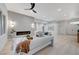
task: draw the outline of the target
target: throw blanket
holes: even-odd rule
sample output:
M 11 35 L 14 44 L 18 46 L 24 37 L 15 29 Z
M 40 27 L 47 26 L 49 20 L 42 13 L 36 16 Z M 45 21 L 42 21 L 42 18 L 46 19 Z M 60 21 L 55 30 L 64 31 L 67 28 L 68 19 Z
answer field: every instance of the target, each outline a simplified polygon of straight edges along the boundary
M 29 44 L 30 46 L 30 41 L 29 40 L 25 40 L 25 41 L 19 43 L 16 48 L 16 53 L 22 52 L 27 53 L 30 51 Z

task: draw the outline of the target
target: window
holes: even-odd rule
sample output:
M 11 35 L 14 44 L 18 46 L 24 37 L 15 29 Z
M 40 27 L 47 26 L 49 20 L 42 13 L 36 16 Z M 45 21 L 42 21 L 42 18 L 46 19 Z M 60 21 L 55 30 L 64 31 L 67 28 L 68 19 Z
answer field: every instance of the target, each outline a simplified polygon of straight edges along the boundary
M 5 32 L 5 17 L 0 10 L 0 36 L 4 34 Z
M 0 36 L 2 33 L 2 16 L 1 18 L 2 12 L 0 12 Z

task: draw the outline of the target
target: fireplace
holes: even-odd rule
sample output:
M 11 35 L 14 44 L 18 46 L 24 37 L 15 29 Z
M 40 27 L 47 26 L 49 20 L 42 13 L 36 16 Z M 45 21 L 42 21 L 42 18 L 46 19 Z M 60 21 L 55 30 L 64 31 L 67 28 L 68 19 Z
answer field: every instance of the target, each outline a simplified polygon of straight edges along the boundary
M 20 31 L 16 32 L 16 35 L 22 35 L 31 34 L 31 31 Z

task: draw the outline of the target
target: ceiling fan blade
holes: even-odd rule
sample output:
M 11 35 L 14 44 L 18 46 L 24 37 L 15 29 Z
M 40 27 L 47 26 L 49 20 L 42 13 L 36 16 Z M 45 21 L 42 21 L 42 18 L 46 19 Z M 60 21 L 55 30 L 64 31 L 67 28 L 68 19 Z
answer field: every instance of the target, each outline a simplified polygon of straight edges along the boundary
M 35 4 L 36 3 L 29 3 L 31 4 L 31 8 L 29 9 L 23 9 L 26 10 L 31 10 L 35 13 L 38 13 L 34 10 Z
M 31 8 L 27 9 L 23 9 L 26 10 L 31 10 L 35 7 L 35 3 L 29 3 L 31 4 Z
M 33 9 L 35 7 L 35 3 L 31 3 L 31 8 L 29 9 Z
M 35 13 L 38 13 L 34 10 L 31 10 Z

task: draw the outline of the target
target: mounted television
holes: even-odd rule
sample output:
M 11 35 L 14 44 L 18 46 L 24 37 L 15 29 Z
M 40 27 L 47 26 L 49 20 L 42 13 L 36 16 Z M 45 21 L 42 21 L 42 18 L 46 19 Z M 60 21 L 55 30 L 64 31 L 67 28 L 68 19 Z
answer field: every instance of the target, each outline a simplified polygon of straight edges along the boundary
M 5 34 L 5 26 L 6 28 L 5 21 L 5 14 L 4 16 L 0 10 L 0 36 L 4 34 Z

